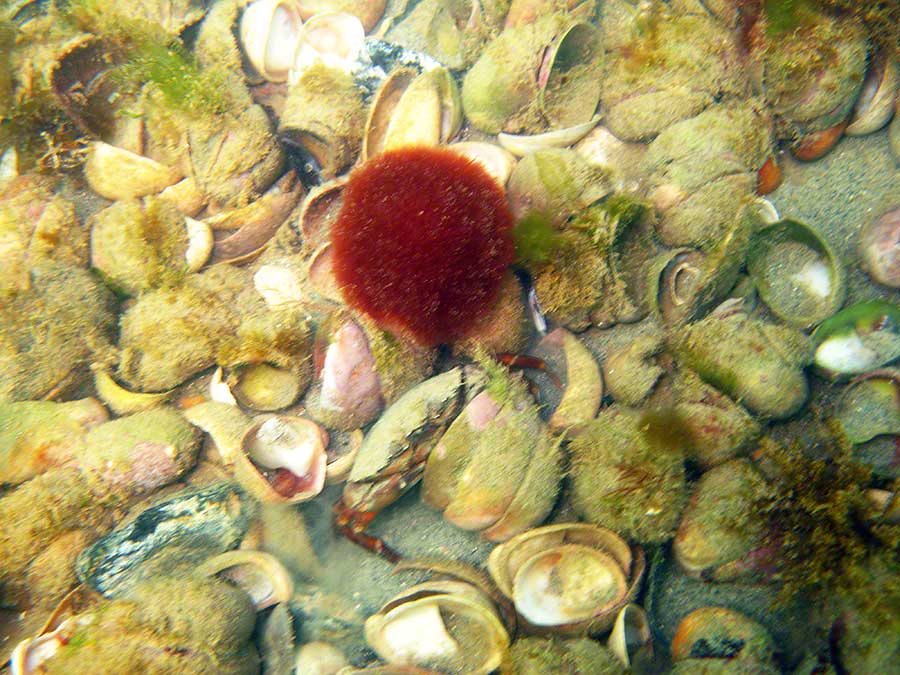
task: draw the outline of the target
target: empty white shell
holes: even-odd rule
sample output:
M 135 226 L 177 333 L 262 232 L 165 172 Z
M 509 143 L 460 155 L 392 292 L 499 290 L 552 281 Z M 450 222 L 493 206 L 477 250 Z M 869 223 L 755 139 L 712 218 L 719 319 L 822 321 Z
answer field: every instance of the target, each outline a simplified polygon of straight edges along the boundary
M 257 0 L 246 7 L 240 20 L 240 41 L 246 56 L 256 71 L 267 80 L 274 82 L 286 82 L 300 37 L 303 24 L 299 9 L 299 3 L 294 0 Z

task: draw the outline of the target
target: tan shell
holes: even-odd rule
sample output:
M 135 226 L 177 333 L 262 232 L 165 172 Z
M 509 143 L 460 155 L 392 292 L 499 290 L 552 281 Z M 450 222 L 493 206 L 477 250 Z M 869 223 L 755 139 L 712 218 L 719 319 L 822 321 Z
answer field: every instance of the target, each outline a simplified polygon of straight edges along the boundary
M 894 98 L 900 87 L 900 63 L 895 53 L 881 52 L 872 57 L 869 70 L 860 95 L 844 133 L 849 136 L 865 135 L 879 130 L 889 122 L 894 112 Z
M 105 368 L 99 366 L 94 369 L 94 383 L 99 397 L 112 411 L 119 415 L 125 415 L 148 409 L 160 405 L 170 398 L 174 390 L 156 393 L 133 392 L 120 385 L 113 379 Z
M 293 595 L 293 582 L 289 573 L 277 558 L 270 554 L 256 550 L 244 550 L 240 549 L 225 552 L 208 559 L 197 568 L 197 573 L 202 576 L 222 575 L 234 582 L 250 596 L 258 611 L 279 603 L 287 602 Z
M 600 115 L 595 115 L 591 120 L 565 128 L 553 130 L 538 134 L 528 135 L 518 135 L 503 133 L 498 134 L 497 140 L 501 146 L 517 157 L 522 157 L 533 152 L 549 148 L 565 148 L 573 145 L 586 136 L 598 123 L 600 119 Z
M 304 19 L 311 19 L 315 14 L 330 11 L 346 12 L 358 17 L 367 33 L 376 25 L 384 13 L 387 0 L 300 0 L 301 14 Z
M 498 668 L 509 645 L 509 637 L 494 604 L 486 594 L 472 585 L 461 581 L 431 581 L 408 588 L 387 602 L 378 613 L 368 618 L 365 624 L 366 640 L 382 659 L 392 664 L 415 665 L 441 663 L 454 672 L 465 672 L 471 675 L 486 675 Z M 480 640 L 472 641 L 469 636 L 477 634 Z
M 518 535 L 493 549 L 488 560 L 488 570 L 503 594 L 514 601 L 521 626 L 528 632 L 561 634 L 566 636 L 593 635 L 606 631 L 611 627 L 619 610 L 635 597 L 643 574 L 645 563 L 643 550 L 638 546 L 632 547 L 614 532 L 603 527 L 577 523 L 565 523 L 537 528 Z M 540 603 L 543 594 L 555 594 L 548 605 Z M 556 580 L 552 585 L 546 585 L 550 577 Z
M 501 186 L 505 186 L 508 179 L 517 161 L 514 154 L 500 146 L 485 142 L 468 141 L 449 144 L 447 148 L 465 156 L 481 165 Z
M 296 82 L 303 70 L 319 60 L 329 67 L 336 67 L 349 72 L 363 44 L 365 37 L 365 30 L 361 22 L 355 15 L 344 12 L 324 12 L 310 17 L 303 27 L 292 61 L 289 79 L 291 83 Z
M 132 199 L 155 194 L 176 183 L 183 177 L 178 170 L 124 149 L 116 147 L 100 141 L 96 141 L 91 144 L 83 169 L 86 181 L 93 190 L 103 197 L 112 200 Z
M 412 68 L 399 68 L 391 73 L 377 92 L 369 114 L 363 138 L 362 159 L 366 160 L 383 151 L 405 145 L 426 145 L 435 146 L 448 141 L 458 132 L 462 121 L 462 109 L 457 84 L 446 68 L 437 68 L 419 74 Z

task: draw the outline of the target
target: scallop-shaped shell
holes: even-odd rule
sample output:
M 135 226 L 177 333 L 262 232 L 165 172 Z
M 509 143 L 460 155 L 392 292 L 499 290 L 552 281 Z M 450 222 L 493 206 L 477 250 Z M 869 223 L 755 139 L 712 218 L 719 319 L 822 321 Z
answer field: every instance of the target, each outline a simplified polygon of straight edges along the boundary
M 814 359 L 816 366 L 833 379 L 866 373 L 888 364 L 900 357 L 900 308 L 891 303 L 879 300 L 873 300 L 858 303 L 845 308 L 819 325 L 812 337 L 815 347 Z
M 325 12 L 311 16 L 303 26 L 292 62 L 289 80 L 292 83 L 296 81 L 304 69 L 317 61 L 321 61 L 328 66 L 350 71 L 362 47 L 365 36 L 364 26 L 355 15 L 344 12 Z
M 565 635 L 593 635 L 609 630 L 619 610 L 631 601 L 637 592 L 645 567 L 644 553 L 640 547 L 633 547 L 611 530 L 589 524 L 565 523 L 537 528 L 521 534 L 498 546 L 491 552 L 488 562 L 488 570 L 503 594 L 513 600 L 523 628 L 531 632 L 550 632 Z
M 257 0 L 248 5 L 244 11 L 240 21 L 240 41 L 247 58 L 259 74 L 266 79 L 273 82 L 285 82 L 292 64 L 292 58 L 298 44 L 303 23 L 300 13 L 299 3 L 295 0 Z
M 435 146 L 448 141 L 458 132 L 463 117 L 457 85 L 447 69 L 438 67 L 420 74 L 413 68 L 400 68 L 391 73 L 377 92 L 369 114 L 363 139 L 362 159 L 368 159 L 383 151 L 405 145 L 428 145 Z
M 802 328 L 812 327 L 834 314 L 843 302 L 846 292 L 843 267 L 826 241 L 811 227 L 799 221 L 786 219 L 759 230 L 752 236 L 746 262 L 749 275 L 754 280 L 761 298 L 778 317 L 789 323 Z
M 382 659 L 392 664 L 415 666 L 439 666 L 444 672 L 463 672 L 473 675 L 486 675 L 498 668 L 509 646 L 509 637 L 494 604 L 486 594 L 474 586 L 460 581 L 431 581 L 408 588 L 387 602 L 378 613 L 368 618 L 365 624 L 366 640 Z
M 238 549 L 219 554 L 208 559 L 197 568 L 196 573 L 202 576 L 220 575 L 229 579 L 250 595 L 256 609 L 261 610 L 279 603 L 287 602 L 293 595 L 293 582 L 289 573 L 277 558 L 270 554 L 262 551 Z

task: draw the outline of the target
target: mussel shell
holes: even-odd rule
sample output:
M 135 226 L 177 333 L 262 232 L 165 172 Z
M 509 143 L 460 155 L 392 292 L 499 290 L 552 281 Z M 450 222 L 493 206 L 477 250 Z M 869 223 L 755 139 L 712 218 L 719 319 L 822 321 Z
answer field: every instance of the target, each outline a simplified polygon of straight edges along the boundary
M 248 528 L 253 509 L 252 503 L 233 483 L 220 483 L 206 488 L 188 490 L 143 511 L 134 519 L 98 540 L 79 555 L 76 564 L 76 572 L 80 580 L 106 597 L 116 597 L 125 593 L 143 579 L 163 571 L 167 566 L 200 561 L 211 555 L 235 548 Z

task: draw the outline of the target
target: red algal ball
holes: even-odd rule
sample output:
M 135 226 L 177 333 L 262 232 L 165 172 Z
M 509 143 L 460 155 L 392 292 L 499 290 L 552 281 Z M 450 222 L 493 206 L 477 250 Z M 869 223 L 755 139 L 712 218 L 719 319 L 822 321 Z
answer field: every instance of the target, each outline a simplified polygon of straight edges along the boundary
M 503 190 L 480 165 L 446 148 L 410 147 L 384 152 L 353 171 L 343 193 L 343 205 L 331 232 L 334 272 L 346 303 L 369 316 L 388 331 L 410 336 L 419 344 L 431 346 L 452 341 L 464 336 L 477 318 L 492 307 L 505 269 L 513 260 L 512 220 Z

